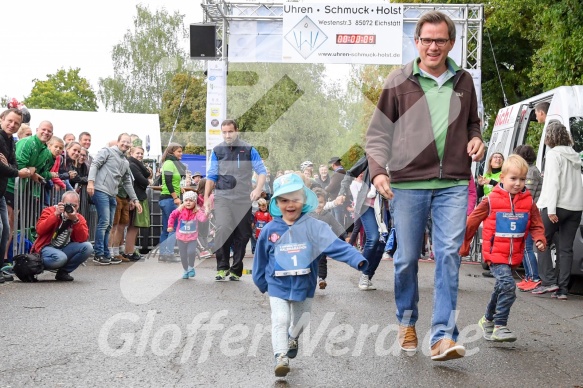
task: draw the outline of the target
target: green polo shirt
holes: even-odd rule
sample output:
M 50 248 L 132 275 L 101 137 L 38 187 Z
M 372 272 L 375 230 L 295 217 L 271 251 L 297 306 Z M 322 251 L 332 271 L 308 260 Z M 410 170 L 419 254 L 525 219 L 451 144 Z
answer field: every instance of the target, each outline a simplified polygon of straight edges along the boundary
M 419 68 L 418 63 L 421 59 L 417 58 L 413 65 L 413 74 L 417 77 L 425 95 L 429 109 L 433 131 L 437 148 L 439 158 L 442 159 L 444 151 L 447 132 L 449 121 L 449 113 L 451 97 L 453 92 L 453 78 L 456 72 L 460 70 L 453 60 L 447 58 L 447 71 L 439 77 L 434 77 L 426 73 Z M 469 180 L 454 180 L 434 178 L 429 180 L 391 183 L 391 186 L 399 189 L 440 189 L 456 186 L 469 185 Z

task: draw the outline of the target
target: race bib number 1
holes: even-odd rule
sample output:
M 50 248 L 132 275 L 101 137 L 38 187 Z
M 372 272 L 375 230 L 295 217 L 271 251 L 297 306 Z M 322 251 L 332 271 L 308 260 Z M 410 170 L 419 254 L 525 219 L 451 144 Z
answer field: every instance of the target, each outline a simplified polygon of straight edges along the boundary
M 309 243 L 291 243 L 289 244 L 283 244 L 275 246 L 275 257 L 277 265 L 283 270 L 295 270 L 309 268 L 312 261 L 311 251 Z

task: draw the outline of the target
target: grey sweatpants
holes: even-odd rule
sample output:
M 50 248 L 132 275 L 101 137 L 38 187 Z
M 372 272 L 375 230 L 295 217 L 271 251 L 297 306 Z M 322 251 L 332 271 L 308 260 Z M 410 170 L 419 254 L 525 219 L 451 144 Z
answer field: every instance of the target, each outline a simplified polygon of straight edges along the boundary
M 283 353 L 287 353 L 288 349 L 288 335 L 294 338 L 298 338 L 305 326 L 309 325 L 311 308 L 313 298 L 307 298 L 303 301 L 290 301 L 275 297 L 270 297 L 272 329 L 272 343 L 274 354 Z

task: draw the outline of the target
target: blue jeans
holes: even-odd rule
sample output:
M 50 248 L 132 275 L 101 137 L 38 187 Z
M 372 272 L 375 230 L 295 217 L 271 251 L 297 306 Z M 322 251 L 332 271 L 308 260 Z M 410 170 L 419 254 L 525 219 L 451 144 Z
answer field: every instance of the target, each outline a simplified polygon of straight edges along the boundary
M 525 271 L 525 278 L 535 281 L 540 281 L 538 270 L 537 258 L 534 253 L 533 247 L 534 243 L 531 234 L 529 233 L 526 238 L 525 243 L 525 247 L 523 260 L 523 264 Z
M 399 324 L 405 326 L 414 326 L 418 318 L 418 303 L 419 299 L 418 282 L 418 262 L 421 252 L 421 244 L 430 212 L 433 222 L 432 234 L 435 258 L 434 293 L 430 346 L 443 338 L 450 338 L 455 341 L 459 333 L 455 323 L 455 319 L 461 258 L 458 253 L 465 234 L 468 186 L 455 186 L 450 188 L 430 190 L 393 189 L 394 197 L 392 205 L 394 209 L 392 213 L 398 241 L 398 247 L 394 257 L 395 279 L 395 297 Z
M 41 249 L 41 255 L 45 268 L 51 270 L 60 269 L 68 273 L 72 272 L 80 265 L 88 259 L 93 253 L 93 248 L 89 242 L 70 242 L 68 245 L 61 249 L 54 248 L 50 244 Z
M 0 221 L 1 219 L 0 228 L 0 236 L 1 234 L 0 243 L 0 269 L 3 265 L 4 261 L 4 257 L 6 253 L 8 246 L 8 242 L 10 235 L 11 230 L 10 229 L 7 206 L 4 196 L 0 196 Z
M 110 196 L 103 192 L 95 190 L 92 201 L 96 208 L 98 219 L 95 235 L 94 248 L 94 252 L 96 256 L 110 257 L 109 252 L 108 243 L 110 232 L 112 228 L 117 202 L 115 196 Z
M 332 209 L 332 213 L 334 217 L 342 227 L 345 231 L 346 230 L 346 226 L 345 219 L 346 211 L 345 207 L 341 206 L 337 206 Z
M 516 298 L 516 286 L 512 274 L 512 270 L 510 266 L 505 264 L 490 264 L 490 271 L 496 280 L 493 293 L 487 306 L 485 316 L 487 320 L 494 321 L 495 325 L 506 326 L 510 311 L 510 309 Z
M 162 213 L 162 229 L 159 242 L 160 244 L 160 255 L 173 255 L 175 242 L 176 244 L 175 232 L 171 233 L 167 232 L 168 225 L 168 221 L 169 217 L 173 210 L 178 209 L 174 202 L 173 198 L 167 198 L 159 201 L 159 205 L 161 209 Z M 176 224 L 172 226 L 176 231 Z M 166 239 L 169 241 L 165 243 Z
M 374 212 L 374 208 L 368 206 L 367 209 L 360 217 L 360 219 L 364 229 L 366 238 L 364 248 L 362 255 L 367 259 L 369 264 L 367 269 L 362 273 L 369 276 L 371 280 L 382 258 L 384 247 L 385 244 L 380 241 L 380 235 Z

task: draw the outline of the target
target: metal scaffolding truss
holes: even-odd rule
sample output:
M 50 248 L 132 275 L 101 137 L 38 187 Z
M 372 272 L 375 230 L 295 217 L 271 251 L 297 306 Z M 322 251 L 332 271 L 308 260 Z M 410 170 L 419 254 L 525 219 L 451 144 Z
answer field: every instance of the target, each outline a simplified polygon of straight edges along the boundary
M 483 4 L 424 4 L 402 3 L 404 11 L 403 22 L 416 22 L 421 15 L 429 11 L 438 10 L 448 15 L 457 24 L 462 25 L 462 35 L 456 39 L 462 42 L 462 67 L 468 69 L 480 69 L 482 56 L 483 8 Z M 234 21 L 260 21 L 265 20 L 282 21 L 284 1 L 258 1 L 202 0 L 202 6 L 204 13 L 204 23 L 217 23 L 217 38 L 221 43 L 226 41 L 229 33 L 229 22 Z M 217 56 L 225 59 L 226 55 L 223 49 L 224 44 L 217 44 Z

